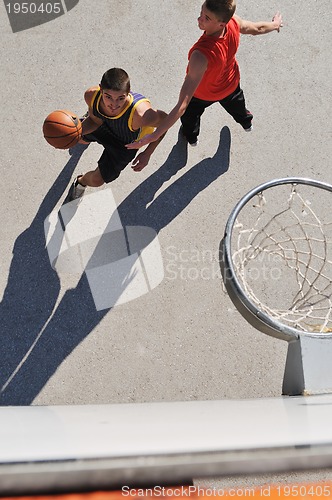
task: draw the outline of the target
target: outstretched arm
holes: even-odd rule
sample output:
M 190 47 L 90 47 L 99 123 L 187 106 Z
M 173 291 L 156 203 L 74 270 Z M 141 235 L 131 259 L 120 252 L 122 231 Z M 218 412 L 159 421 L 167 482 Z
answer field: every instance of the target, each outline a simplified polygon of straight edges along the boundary
M 254 22 L 242 19 L 236 15 L 233 16 L 239 25 L 241 34 L 256 35 L 266 34 L 275 30 L 279 32 L 281 27 L 283 26 L 282 17 L 278 11 L 273 17 L 271 22 L 265 21 Z
M 178 101 L 176 105 L 153 133 L 134 143 L 129 144 L 125 147 L 129 149 L 137 149 L 141 147 L 157 140 L 166 133 L 169 128 L 183 115 L 191 99 L 203 76 L 207 68 L 208 61 L 202 53 L 196 50 L 191 55 L 188 67 L 188 71 L 180 92 Z
M 149 143 L 147 148 L 136 156 L 132 163 L 132 169 L 137 172 L 141 171 L 148 163 L 151 156 L 167 132 L 164 132 L 156 141 Z M 141 118 L 141 127 L 157 127 L 161 122 L 161 121 L 167 117 L 167 115 L 164 111 L 148 108 L 144 113 Z

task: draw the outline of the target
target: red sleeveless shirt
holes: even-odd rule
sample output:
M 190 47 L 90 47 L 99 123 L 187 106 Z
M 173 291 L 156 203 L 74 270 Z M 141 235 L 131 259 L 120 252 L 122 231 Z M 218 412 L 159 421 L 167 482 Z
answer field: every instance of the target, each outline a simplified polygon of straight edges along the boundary
M 236 58 L 236 53 L 239 45 L 240 37 L 240 32 L 239 25 L 232 17 L 226 26 L 226 32 L 222 38 L 203 34 L 190 50 L 188 56 L 189 60 L 193 51 L 197 50 L 206 56 L 208 63 L 207 69 L 201 81 L 194 94 L 199 99 L 211 101 L 218 101 L 230 95 L 237 87 L 240 81 L 240 76 L 239 67 Z

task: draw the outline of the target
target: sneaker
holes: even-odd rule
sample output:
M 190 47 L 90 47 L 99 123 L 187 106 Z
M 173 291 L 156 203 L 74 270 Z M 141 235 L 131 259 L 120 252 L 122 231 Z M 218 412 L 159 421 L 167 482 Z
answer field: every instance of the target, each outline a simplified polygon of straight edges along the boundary
M 249 121 L 250 124 L 247 123 L 244 127 L 244 125 L 242 125 L 245 131 L 247 132 L 251 132 L 253 129 L 253 125 L 252 123 L 253 117 L 252 113 L 248 110 L 246 110 L 247 119 L 251 121 Z
M 83 177 L 80 174 L 73 182 L 69 190 L 66 200 L 68 202 L 78 199 L 82 197 L 86 188 L 86 187 L 79 183 L 79 178 Z
M 199 143 L 198 139 L 194 142 L 190 142 L 185 135 L 183 131 L 183 127 L 182 124 L 179 131 L 182 136 L 188 143 L 191 147 L 196 147 Z
M 251 123 L 250 127 L 246 128 L 244 128 L 245 132 L 251 132 L 253 130 L 253 126 Z

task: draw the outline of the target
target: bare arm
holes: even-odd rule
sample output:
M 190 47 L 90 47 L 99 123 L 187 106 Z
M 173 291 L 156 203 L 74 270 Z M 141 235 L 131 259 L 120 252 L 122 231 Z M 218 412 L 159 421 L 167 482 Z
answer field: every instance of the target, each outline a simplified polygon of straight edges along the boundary
M 139 148 L 147 144 L 157 140 L 166 133 L 166 132 L 184 113 L 206 70 L 208 62 L 206 57 L 200 51 L 194 51 L 191 56 L 188 67 L 188 72 L 180 91 L 178 102 L 165 119 L 161 123 L 152 134 L 145 137 L 139 141 L 126 146 L 129 149 Z
M 236 15 L 233 16 L 239 25 L 241 34 L 256 35 L 266 34 L 273 31 L 280 31 L 280 29 L 283 25 L 281 13 L 277 12 L 273 17 L 271 22 L 267 21 L 262 21 L 254 22 L 247 20 L 242 19 Z
M 97 122 L 98 119 L 94 117 L 92 118 L 90 114 L 83 122 L 82 125 L 82 135 L 90 134 L 91 133 L 98 129 L 102 122 L 101 120 Z
M 144 125 L 147 126 L 153 126 L 158 127 L 162 121 L 166 119 L 168 115 L 163 111 L 150 109 L 145 113 L 143 118 L 144 120 Z M 149 152 L 150 156 L 164 137 L 166 135 L 167 129 L 157 140 L 149 144 L 145 151 L 145 152 Z
M 149 161 L 151 156 L 167 132 L 164 132 L 156 141 L 149 143 L 147 148 L 136 157 L 132 164 L 133 171 L 140 171 L 147 165 Z M 138 117 L 139 119 L 140 127 L 157 127 L 161 122 L 161 121 L 167 117 L 167 115 L 164 111 L 152 109 L 151 107 L 148 107 L 142 115 Z M 135 119 L 133 123 L 134 125 Z
M 97 129 L 102 124 L 102 120 L 101 120 L 95 116 L 94 116 L 91 105 L 92 103 L 92 99 L 94 94 L 97 89 L 97 87 L 91 87 L 85 92 L 84 97 L 85 100 L 89 108 L 89 116 L 83 121 L 82 126 L 82 135 L 88 134 L 91 133 Z

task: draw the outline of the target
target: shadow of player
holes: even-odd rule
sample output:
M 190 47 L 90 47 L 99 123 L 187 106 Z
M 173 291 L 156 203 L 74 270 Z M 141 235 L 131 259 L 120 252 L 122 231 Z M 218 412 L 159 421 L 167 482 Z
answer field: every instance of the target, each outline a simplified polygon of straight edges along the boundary
M 0 349 L 2 361 L 0 376 L 0 405 L 30 405 L 59 366 L 99 323 L 109 311 L 109 308 L 97 311 L 85 272 L 83 273 L 74 289 L 66 290 L 60 298 L 62 292 L 59 277 L 50 264 L 48 254 L 45 248 L 44 222 L 56 205 L 62 193 L 63 186 L 68 184 L 79 157 L 74 154 L 65 167 L 43 201 L 30 227 L 19 236 L 15 242 L 12 262 L 10 268 L 8 282 L 0 307 L 1 326 Z M 229 129 L 225 126 L 221 132 L 219 146 L 214 156 L 203 160 L 178 177 L 166 189 L 156 196 L 159 189 L 187 164 L 187 144 L 180 138 L 163 165 L 137 187 L 117 208 L 123 226 L 149 226 L 158 233 L 185 209 L 197 194 L 209 186 L 229 169 L 230 136 Z

